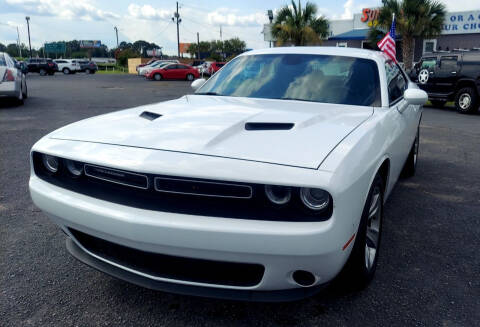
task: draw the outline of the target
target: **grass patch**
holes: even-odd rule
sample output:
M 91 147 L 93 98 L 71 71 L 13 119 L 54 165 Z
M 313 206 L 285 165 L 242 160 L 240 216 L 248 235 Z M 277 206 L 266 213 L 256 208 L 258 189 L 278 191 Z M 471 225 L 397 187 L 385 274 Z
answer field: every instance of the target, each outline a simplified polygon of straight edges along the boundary
M 128 72 L 127 71 L 115 70 L 99 70 L 95 73 L 100 74 L 128 74 Z

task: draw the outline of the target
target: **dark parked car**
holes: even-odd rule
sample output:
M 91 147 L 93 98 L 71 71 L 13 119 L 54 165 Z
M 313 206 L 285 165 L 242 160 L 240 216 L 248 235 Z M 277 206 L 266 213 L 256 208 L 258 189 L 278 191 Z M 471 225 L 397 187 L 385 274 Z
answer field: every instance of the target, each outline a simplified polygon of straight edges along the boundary
M 92 61 L 84 60 L 78 60 L 80 61 L 76 61 L 80 64 L 80 71 L 89 74 L 94 74 L 98 69 L 98 67 L 96 63 Z
M 469 51 L 467 52 L 449 52 L 426 54 L 422 57 L 421 61 L 417 63 L 411 72 L 411 77 L 419 86 L 419 87 L 427 92 L 430 100 L 434 106 L 441 107 L 448 101 L 454 101 L 457 111 L 461 113 L 473 113 L 477 111 L 479 105 L 480 85 L 480 51 Z
M 37 58 L 31 58 L 26 61 L 27 69 L 28 67 L 28 72 L 37 72 L 41 75 L 44 76 L 48 74 L 49 75 L 54 75 L 58 68 L 57 64 L 52 61 L 51 59 Z

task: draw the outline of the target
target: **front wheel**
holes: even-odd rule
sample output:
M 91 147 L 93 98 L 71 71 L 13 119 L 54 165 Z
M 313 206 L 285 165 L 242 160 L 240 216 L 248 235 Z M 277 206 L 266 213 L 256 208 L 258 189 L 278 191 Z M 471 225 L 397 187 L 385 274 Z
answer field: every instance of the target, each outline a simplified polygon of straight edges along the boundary
M 153 75 L 154 79 L 154 80 L 158 81 L 162 80 L 162 75 L 158 73 L 157 73 Z
M 62 70 L 65 75 L 66 75 L 70 74 L 70 70 L 67 68 L 65 68 Z
M 384 186 L 381 176 L 377 173 L 371 186 L 363 211 L 362 216 L 356 235 L 352 251 L 345 267 L 342 272 L 345 283 L 352 288 L 357 290 L 365 288 L 373 277 L 376 270 L 380 246 L 383 217 L 383 202 Z
M 418 126 L 416 137 L 413 144 L 406 162 L 403 168 L 402 175 L 404 177 L 412 177 L 415 175 L 419 149 L 419 128 Z
M 91 74 L 90 68 L 89 70 L 88 67 L 85 71 L 86 74 Z
M 194 75 L 192 74 L 188 74 L 187 73 L 186 78 L 188 81 L 193 81 L 194 79 Z
M 41 76 L 45 76 L 47 73 L 48 72 L 44 69 L 40 69 L 39 72 L 39 73 Z
M 458 112 L 466 114 L 470 114 L 475 112 L 478 108 L 478 96 L 475 90 L 471 87 L 467 87 L 459 90 L 456 95 L 455 100 L 455 106 Z

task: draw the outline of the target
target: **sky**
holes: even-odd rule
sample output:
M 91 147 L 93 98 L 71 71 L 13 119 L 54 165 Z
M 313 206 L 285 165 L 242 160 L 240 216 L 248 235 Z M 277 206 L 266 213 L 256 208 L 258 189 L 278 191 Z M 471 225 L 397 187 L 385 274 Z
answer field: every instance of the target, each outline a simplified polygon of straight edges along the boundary
M 137 40 L 144 40 L 155 43 L 163 47 L 163 51 L 168 54 L 177 54 L 176 24 L 171 20 L 176 8 L 176 1 L 166 0 L 149 0 L 143 1 L 127 0 L 0 0 L 0 44 L 16 43 L 18 26 L 21 42 L 28 44 L 27 28 L 25 16 L 30 16 L 30 27 L 32 46 L 38 47 L 47 42 L 65 40 L 100 40 L 110 48 L 117 46 L 114 25 L 119 28 L 119 41 L 133 42 Z M 268 22 L 267 10 L 271 9 L 275 11 L 291 1 L 287 0 L 184 0 L 179 2 L 179 11 L 182 21 L 180 25 L 180 42 L 196 42 L 198 32 L 201 40 L 220 39 L 220 26 L 223 39 L 238 37 L 247 42 L 247 48 L 257 49 L 269 46 L 263 39 L 262 28 L 264 23 Z M 317 5 L 320 14 L 331 20 L 352 18 L 354 13 L 360 13 L 362 8 L 380 7 L 381 0 L 309 0 Z M 480 10 L 480 4 L 473 0 L 442 0 L 448 11 Z

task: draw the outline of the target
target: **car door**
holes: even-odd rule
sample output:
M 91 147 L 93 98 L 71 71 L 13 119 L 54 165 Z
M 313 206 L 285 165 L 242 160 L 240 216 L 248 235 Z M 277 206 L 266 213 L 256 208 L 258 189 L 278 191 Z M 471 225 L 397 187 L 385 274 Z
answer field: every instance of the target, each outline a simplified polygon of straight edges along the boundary
M 408 80 L 406 76 L 394 61 L 387 61 L 385 67 L 390 110 L 389 115 L 392 122 L 392 148 L 391 152 L 392 160 L 391 165 L 393 177 L 397 178 L 401 171 L 410 151 L 416 136 L 420 114 L 420 106 L 408 105 L 404 99 L 403 95 L 408 86 Z
M 27 63 L 28 71 L 30 72 L 34 72 L 38 71 L 36 63 L 37 59 L 30 59 Z
M 189 71 L 189 67 L 181 64 L 177 65 L 177 71 L 176 73 L 178 77 L 176 78 L 181 79 L 185 79 L 187 74 Z
M 456 84 L 457 78 L 459 75 L 460 69 L 459 64 L 459 55 L 449 55 L 447 56 L 441 56 L 439 61 L 438 66 L 435 72 L 435 79 L 434 77 L 435 84 L 434 88 L 436 93 L 448 94 L 454 92 L 454 88 Z
M 175 79 L 177 65 L 176 64 L 172 64 L 167 66 L 164 68 L 165 73 L 163 77 L 167 79 Z

